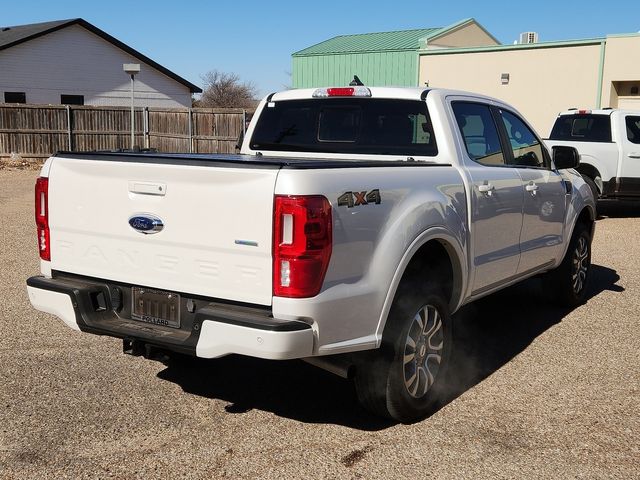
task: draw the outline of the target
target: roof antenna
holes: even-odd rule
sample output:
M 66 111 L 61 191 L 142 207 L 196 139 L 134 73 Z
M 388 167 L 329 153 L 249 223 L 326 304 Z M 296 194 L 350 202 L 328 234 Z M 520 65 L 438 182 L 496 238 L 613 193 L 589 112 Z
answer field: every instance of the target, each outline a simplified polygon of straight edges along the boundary
M 349 84 L 349 86 L 364 86 L 364 84 L 359 78 L 357 75 L 354 75 L 353 79 Z

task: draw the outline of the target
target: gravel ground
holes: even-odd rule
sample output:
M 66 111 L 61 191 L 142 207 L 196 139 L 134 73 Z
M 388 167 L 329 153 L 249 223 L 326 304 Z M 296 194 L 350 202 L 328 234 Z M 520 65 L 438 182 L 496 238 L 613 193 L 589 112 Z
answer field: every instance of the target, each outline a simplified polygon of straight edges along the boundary
M 292 478 L 640 478 L 640 334 L 640 208 L 603 205 L 593 248 L 593 272 L 588 303 L 570 312 L 546 306 L 538 283 L 531 281 L 483 300 L 461 312 L 456 321 L 456 368 L 458 382 L 448 404 L 428 419 L 410 426 L 382 422 L 360 410 L 350 382 L 300 362 L 271 362 L 233 356 L 214 361 L 192 361 L 173 367 L 121 354 L 121 341 L 73 332 L 54 317 L 31 309 L 26 293 L 25 278 L 38 272 L 32 201 L 35 171 L 0 170 L 0 303 L 0 478 Z

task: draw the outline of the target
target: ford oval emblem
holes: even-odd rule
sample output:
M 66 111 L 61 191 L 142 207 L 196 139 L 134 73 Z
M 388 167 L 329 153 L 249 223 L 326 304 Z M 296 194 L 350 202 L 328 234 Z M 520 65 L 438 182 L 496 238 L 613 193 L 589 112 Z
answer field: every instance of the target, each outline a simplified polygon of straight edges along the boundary
M 129 218 L 129 225 L 135 230 L 141 233 L 146 234 L 152 234 L 160 232 L 164 227 L 163 221 L 158 217 L 154 215 L 148 214 L 137 214 Z

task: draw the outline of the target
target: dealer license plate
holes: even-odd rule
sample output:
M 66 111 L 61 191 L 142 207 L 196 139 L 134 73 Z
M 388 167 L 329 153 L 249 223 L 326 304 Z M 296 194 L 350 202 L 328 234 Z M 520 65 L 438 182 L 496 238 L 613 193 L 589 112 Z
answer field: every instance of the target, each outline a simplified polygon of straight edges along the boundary
M 153 324 L 176 328 L 180 328 L 180 296 L 175 293 L 139 287 L 132 287 L 132 303 L 131 316 L 133 319 Z

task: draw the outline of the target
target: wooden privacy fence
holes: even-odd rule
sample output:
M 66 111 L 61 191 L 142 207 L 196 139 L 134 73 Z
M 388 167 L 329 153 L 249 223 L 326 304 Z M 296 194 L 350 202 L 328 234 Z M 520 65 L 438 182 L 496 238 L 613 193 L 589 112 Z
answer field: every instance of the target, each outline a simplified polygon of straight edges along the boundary
M 58 151 L 80 151 L 130 149 L 131 128 L 130 109 L 126 107 L 116 107 L 0 104 L 0 157 L 20 155 L 23 159 L 43 159 Z M 204 108 L 182 109 L 148 108 L 135 109 L 135 145 L 141 148 L 150 148 L 162 152 L 195 153 L 235 153 L 238 139 L 253 111 L 238 109 L 220 109 Z

